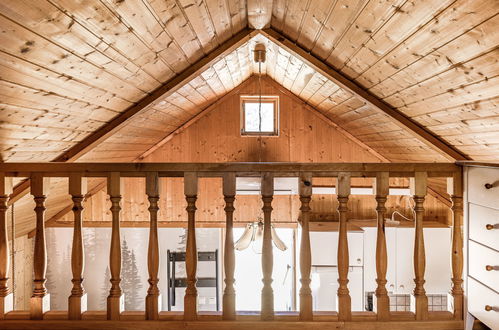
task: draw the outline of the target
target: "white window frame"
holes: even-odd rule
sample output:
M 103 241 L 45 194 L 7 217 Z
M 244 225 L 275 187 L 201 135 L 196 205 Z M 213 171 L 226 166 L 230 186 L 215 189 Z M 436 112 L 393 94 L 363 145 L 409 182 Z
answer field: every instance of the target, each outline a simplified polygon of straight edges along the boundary
M 252 131 L 250 132 L 246 131 L 245 124 L 245 103 L 254 103 L 260 101 L 260 95 L 242 95 L 240 98 L 241 109 L 240 114 L 240 119 L 241 127 L 240 131 L 242 136 L 272 136 L 276 137 L 279 136 L 279 96 L 267 95 L 261 95 L 261 103 L 272 103 L 274 112 L 274 131 L 260 131 L 256 132 Z

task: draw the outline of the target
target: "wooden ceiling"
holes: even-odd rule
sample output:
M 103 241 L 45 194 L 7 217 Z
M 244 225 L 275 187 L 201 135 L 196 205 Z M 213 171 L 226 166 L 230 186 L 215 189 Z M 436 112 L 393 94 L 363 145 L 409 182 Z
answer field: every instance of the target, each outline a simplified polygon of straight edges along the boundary
M 363 88 L 469 158 L 484 160 L 499 160 L 499 63 L 499 2 L 487 0 L 403 1 L 366 0 L 306 1 L 192 1 L 186 0 L 98 1 L 50 0 L 30 1 L 8 0 L 0 2 L 0 110 L 0 160 L 5 161 L 52 161 L 166 84 L 172 81 L 247 27 L 270 27 Z M 237 49 L 226 53 L 166 96 L 141 110 L 83 157 L 86 161 L 129 161 L 135 159 L 167 135 L 259 70 L 251 59 L 255 42 L 267 43 L 268 60 L 261 70 L 364 142 L 392 161 L 446 161 L 445 157 L 389 116 L 356 95 L 344 89 L 277 43 L 258 35 L 237 45 Z
M 499 76 L 499 2 L 486 0 L 398 1 L 306 1 L 274 2 L 271 27 L 280 32 L 366 89 L 472 159 L 499 160 Z M 315 75 L 310 75 L 310 80 L 303 90 L 310 95 L 309 89 L 316 84 L 322 84 L 318 93 L 312 95 L 310 102 L 329 114 L 332 119 L 393 161 L 406 160 L 408 155 L 419 155 L 422 145 L 402 130 L 396 128 L 380 113 L 362 104 L 355 96 L 345 94 L 340 90 L 332 95 L 328 92 L 335 87 Z M 309 68 L 295 64 L 285 66 L 305 78 L 310 73 Z M 302 86 L 300 77 L 298 89 Z
M 0 161 L 49 161 L 53 160 L 116 161 L 136 161 L 179 127 L 201 113 L 258 71 L 251 52 L 258 41 L 267 45 L 267 60 L 262 71 L 357 138 L 391 161 L 446 161 L 450 158 L 400 121 L 334 80 L 299 54 L 290 50 L 289 45 L 326 66 L 371 97 L 383 104 L 425 134 L 436 137 L 465 158 L 480 160 L 499 160 L 499 0 L 333 0 L 272 1 L 260 0 L 36 0 L 2 0 L 0 6 Z M 283 35 L 272 40 L 267 32 L 254 32 L 251 28 L 270 28 L 270 35 Z
M 142 1 L 78 1 L 70 0 L 30 1 L 9 0 L 0 2 L 0 63 L 1 85 L 0 89 L 1 125 L 1 161 L 48 161 L 54 159 L 129 107 L 218 47 L 222 43 L 247 26 L 246 3 L 242 1 L 215 2 L 169 1 L 158 0 Z M 217 80 L 212 72 L 191 82 L 192 86 L 208 86 L 207 80 Z M 183 121 L 189 116 L 188 110 L 180 109 L 178 117 L 173 113 L 170 126 Z M 228 64 L 220 64 L 217 69 L 228 70 Z M 132 143 L 142 143 L 140 137 Z M 175 99 L 182 99 L 181 92 Z M 240 65 L 229 60 L 229 64 Z M 183 92 L 189 91 L 187 85 Z

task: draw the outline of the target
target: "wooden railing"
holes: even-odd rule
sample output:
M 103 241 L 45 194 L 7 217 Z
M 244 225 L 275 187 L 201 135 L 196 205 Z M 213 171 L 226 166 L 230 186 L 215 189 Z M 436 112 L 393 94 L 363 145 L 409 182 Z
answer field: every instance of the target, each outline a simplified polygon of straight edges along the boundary
M 80 320 L 86 309 L 83 276 L 84 259 L 82 229 L 82 216 L 86 177 L 106 177 L 108 186 L 107 191 L 111 201 L 112 229 L 109 258 L 111 288 L 107 300 L 107 320 L 123 320 L 123 295 L 121 287 L 120 212 L 121 190 L 120 181 L 121 177 L 144 177 L 149 204 L 150 222 L 148 257 L 149 286 L 145 302 L 144 320 L 159 320 L 164 312 L 158 311 L 158 271 L 160 255 L 158 241 L 159 179 L 163 177 L 183 177 L 188 219 L 186 258 L 187 286 L 185 293 L 183 320 L 198 320 L 196 283 L 197 257 L 195 230 L 198 177 L 222 177 L 226 219 L 224 262 L 225 282 L 221 320 L 233 321 L 238 318 L 235 307 L 236 295 L 234 287 L 235 258 L 233 236 L 233 217 L 236 194 L 236 177 L 261 176 L 261 192 L 264 228 L 262 261 L 263 287 L 261 294 L 261 321 L 275 320 L 272 282 L 273 256 L 270 230 L 275 177 L 299 177 L 299 196 L 301 204 L 301 244 L 299 256 L 301 279 L 299 314 L 295 320 L 304 321 L 321 320 L 313 313 L 311 287 L 311 249 L 309 231 L 310 204 L 314 177 L 336 177 L 339 219 L 338 259 L 338 312 L 329 320 L 346 321 L 356 320 L 387 321 L 392 320 L 387 289 L 387 253 L 385 233 L 385 216 L 390 177 L 410 177 L 412 193 L 415 202 L 414 273 L 415 312 L 405 320 L 431 320 L 428 309 L 428 299 L 425 292 L 425 245 L 423 237 L 423 204 L 427 191 L 427 177 L 447 177 L 452 201 L 453 231 L 451 258 L 452 262 L 452 293 L 454 310 L 450 314 L 451 319 L 462 320 L 463 306 L 462 273 L 463 268 L 462 241 L 462 174 L 460 167 L 447 163 L 414 164 L 362 163 L 303 164 L 299 163 L 228 163 L 224 164 L 202 163 L 45 163 L 41 164 L 21 163 L 1 163 L 0 171 L 0 319 L 10 319 L 6 311 L 11 293 L 8 283 L 9 258 L 6 216 L 9 194 L 9 183 L 13 177 L 26 177 L 31 179 L 31 193 L 35 202 L 36 223 L 33 290 L 28 318 L 42 320 L 47 309 L 46 271 L 47 265 L 45 234 L 45 205 L 49 177 L 69 177 L 69 194 L 73 197 L 74 229 L 71 262 L 73 288 L 70 293 L 68 312 L 62 317 L 71 320 Z M 348 216 L 347 204 L 351 190 L 351 177 L 373 178 L 375 183 L 375 198 L 377 202 L 376 283 L 376 311 L 366 316 L 351 311 L 351 299 L 348 286 L 349 255 L 347 230 Z

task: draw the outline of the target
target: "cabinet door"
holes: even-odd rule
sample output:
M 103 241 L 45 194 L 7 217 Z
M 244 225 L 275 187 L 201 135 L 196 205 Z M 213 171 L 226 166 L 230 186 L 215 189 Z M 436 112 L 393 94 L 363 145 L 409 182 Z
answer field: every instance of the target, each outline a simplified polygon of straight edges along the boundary
M 386 241 L 388 258 L 387 273 L 387 282 L 386 287 L 389 292 L 394 292 L 396 289 L 396 253 L 397 249 L 396 242 L 397 244 L 396 235 L 396 227 L 385 228 Z
M 424 228 L 425 254 L 426 254 L 425 289 L 428 294 L 445 294 L 450 290 L 451 286 L 451 228 Z
M 445 293 L 450 290 L 451 282 L 450 256 L 451 240 L 451 233 L 450 228 L 423 228 L 426 262 L 425 277 L 425 289 L 428 294 Z M 414 228 L 397 228 L 397 246 L 396 251 L 397 255 L 396 280 L 396 289 L 397 293 L 407 294 L 412 292 L 414 288 L 414 268 L 413 264 L 414 246 Z
M 413 255 L 414 247 L 414 228 L 396 228 L 396 280 L 394 293 L 403 294 L 408 294 L 412 292 L 415 286 L 414 281 Z
M 317 266 L 337 266 L 337 260 L 338 238 L 338 232 L 310 232 L 311 249 L 312 259 L 312 265 Z M 363 266 L 363 232 L 348 232 L 347 236 L 348 240 L 349 254 L 349 262 L 350 266 Z
M 365 227 L 364 229 L 364 290 L 367 292 L 375 291 L 377 286 L 376 279 L 377 275 L 376 270 L 376 250 L 377 228 L 373 227 Z M 386 279 L 387 277 L 387 282 L 386 287 L 389 292 L 395 290 L 396 272 L 396 236 L 395 238 L 396 231 L 394 227 L 385 228 L 386 243 L 388 259 L 387 272 Z

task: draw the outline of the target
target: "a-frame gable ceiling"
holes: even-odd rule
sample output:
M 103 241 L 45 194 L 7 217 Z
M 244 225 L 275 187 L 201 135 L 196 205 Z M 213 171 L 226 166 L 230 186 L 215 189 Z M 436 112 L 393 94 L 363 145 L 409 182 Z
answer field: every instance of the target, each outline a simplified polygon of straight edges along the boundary
M 267 49 L 267 59 L 262 71 L 357 139 L 374 149 L 384 161 L 446 161 L 459 154 L 475 159 L 499 160 L 499 90 L 498 86 L 499 0 L 475 0 L 410 1 L 402 0 L 310 0 L 306 1 L 264 0 L 79 0 L 2 0 L 0 6 L 0 161 L 49 161 L 53 160 L 118 161 L 138 160 L 180 127 L 200 116 L 224 95 L 236 91 L 238 86 L 259 69 L 251 58 L 255 43 L 263 42 Z M 60 181 L 55 190 L 59 202 L 66 198 L 64 182 Z M 271 28 L 262 32 L 250 29 Z
M 61 158 L 61 153 L 71 150 L 132 108 L 138 109 L 133 116 L 125 116 L 116 126 L 93 141 L 97 148 L 84 156 L 84 160 L 132 160 L 258 70 L 252 59 L 252 50 L 256 41 L 267 43 L 268 58 L 263 71 L 361 140 L 392 161 L 444 161 L 450 157 L 396 119 L 325 75 L 285 46 L 297 43 L 297 49 L 328 65 L 383 105 L 393 108 L 425 129 L 420 135 L 439 136 L 443 146 L 474 159 L 498 159 L 499 138 L 498 81 L 499 2 L 486 0 L 406 1 L 402 0 L 312 1 L 239 1 L 145 0 L 129 1 L 95 0 L 87 1 L 53 0 L 27 1 L 8 0 L 0 2 L 0 57 L 1 155 L 3 161 L 47 161 Z M 269 39 L 260 34 L 255 36 L 242 32 L 247 27 L 271 27 Z M 271 38 L 275 31 L 285 36 L 286 40 Z M 123 146 L 125 139 L 131 146 Z M 158 98 L 160 92 L 166 97 Z

